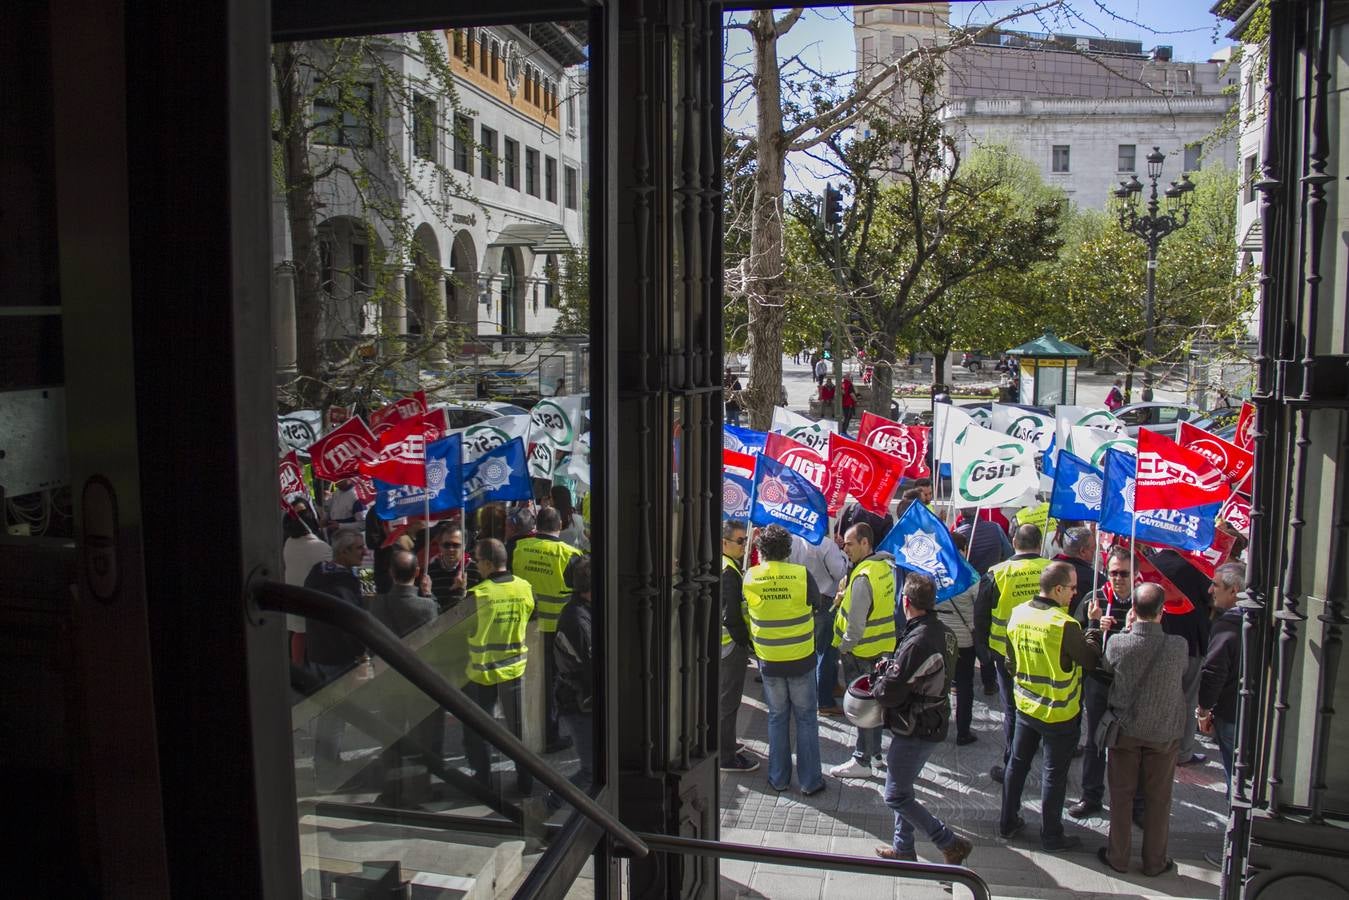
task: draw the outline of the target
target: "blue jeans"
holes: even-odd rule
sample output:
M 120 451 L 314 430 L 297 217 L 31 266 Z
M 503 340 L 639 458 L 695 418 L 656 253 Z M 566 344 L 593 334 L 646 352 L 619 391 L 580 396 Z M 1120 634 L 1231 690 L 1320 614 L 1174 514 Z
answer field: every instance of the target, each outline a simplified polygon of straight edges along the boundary
M 578 756 L 579 769 L 568 779 L 575 785 L 586 792 L 592 787 L 594 779 L 593 773 L 594 759 L 594 728 L 593 713 L 559 713 L 559 722 L 562 732 L 571 737 Z
M 884 801 L 895 812 L 895 825 L 892 847 L 899 853 L 907 855 L 915 852 L 915 829 L 922 829 L 940 849 L 950 848 L 957 838 L 942 821 L 930 813 L 916 797 L 914 784 L 931 754 L 939 744 L 910 737 L 903 737 L 892 734 L 887 756 L 887 768 Z
M 833 645 L 833 626 L 835 614 L 831 611 L 815 614 L 815 642 L 817 666 L 816 670 L 817 676 L 818 707 L 823 708 L 838 705 L 833 692 L 838 680 L 838 650 Z
M 872 728 L 856 728 L 857 735 L 853 758 L 863 765 L 870 766 L 873 758 L 881 755 L 882 743 L 882 726 Z M 842 656 L 842 665 L 844 682 L 849 684 L 858 677 L 871 673 L 877 658 L 857 658 L 850 653 Z
M 1223 766 L 1227 776 L 1228 784 L 1227 794 L 1230 800 L 1233 768 L 1236 731 L 1236 722 L 1224 720 L 1214 716 L 1214 736 L 1219 749 Z
M 1042 842 L 1056 841 L 1063 836 L 1062 816 L 1069 770 L 1081 729 L 1081 715 L 1067 722 L 1046 723 L 1017 712 L 1016 717 L 1014 744 L 1004 778 L 1000 825 L 1003 830 L 1012 830 L 1019 813 L 1024 785 L 1035 755 L 1043 740 L 1044 747 L 1041 792 L 1042 817 L 1041 836 Z
M 784 790 L 790 782 L 792 765 L 790 723 L 793 718 L 796 724 L 796 761 L 798 782 L 802 791 L 811 792 L 823 786 L 817 717 L 815 671 L 811 669 L 800 675 L 787 677 L 763 675 L 763 692 L 768 711 L 769 751 L 768 780 L 775 790 Z

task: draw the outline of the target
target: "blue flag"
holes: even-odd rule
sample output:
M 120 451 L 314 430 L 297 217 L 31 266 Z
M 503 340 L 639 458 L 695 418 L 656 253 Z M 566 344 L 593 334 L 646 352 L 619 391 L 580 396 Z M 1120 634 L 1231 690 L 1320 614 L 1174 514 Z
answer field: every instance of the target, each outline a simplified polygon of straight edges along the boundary
M 1216 517 L 1221 504 L 1216 503 L 1183 510 L 1142 510 L 1137 512 L 1137 522 L 1133 522 L 1133 501 L 1135 488 L 1136 458 L 1112 447 L 1105 452 L 1105 472 L 1100 529 L 1122 535 L 1133 533 L 1139 541 L 1168 546 L 1186 550 L 1207 550 L 1214 540 Z
M 1102 472 L 1068 451 L 1060 451 L 1051 495 L 1049 511 L 1054 518 L 1064 520 L 1099 521 L 1101 517 L 1102 496 L 1104 485 L 1104 476 Z
M 1042 455 L 1041 471 L 1044 476 L 1052 478 L 1056 477 L 1056 468 L 1055 461 L 1057 454 L 1056 434 L 1051 437 L 1050 443 Z
M 754 455 L 763 453 L 767 436 L 765 432 L 729 425 L 724 425 L 723 445 L 724 449 Z
M 409 516 L 436 515 L 462 506 L 462 440 L 460 434 L 456 433 L 425 445 L 426 487 L 392 484 L 373 478 L 376 494 L 376 514 L 379 519 L 388 520 Z
M 534 499 L 523 441 L 517 437 L 483 454 L 467 466 L 464 473 L 463 490 L 465 517 L 470 515 L 488 502 Z
M 761 455 L 756 458 L 750 505 L 750 522 L 755 525 L 777 524 L 813 544 L 819 544 L 826 535 L 828 523 L 827 505 L 824 496 L 812 483 L 783 463 Z
M 913 502 L 875 549 L 890 552 L 900 567 L 924 573 L 932 577 L 937 584 L 937 602 L 944 601 L 963 592 L 978 581 L 979 575 L 957 550 L 944 524 L 923 503 Z
M 723 520 L 731 519 L 743 521 L 748 519 L 750 511 L 750 502 L 753 486 L 751 478 L 746 477 L 723 471 L 723 483 L 722 516 Z

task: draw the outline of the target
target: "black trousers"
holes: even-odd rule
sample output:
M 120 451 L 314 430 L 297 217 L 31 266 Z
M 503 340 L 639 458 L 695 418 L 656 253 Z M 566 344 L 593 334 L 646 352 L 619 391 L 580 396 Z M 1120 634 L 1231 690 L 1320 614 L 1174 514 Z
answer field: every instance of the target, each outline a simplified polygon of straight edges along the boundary
M 972 720 L 972 712 L 974 671 L 976 658 L 975 647 L 959 648 L 953 679 L 953 684 L 956 690 L 955 716 L 956 722 L 956 733 L 959 738 L 969 734 Z
M 735 644 L 727 655 L 721 658 L 719 667 L 718 714 L 719 719 L 718 744 L 720 760 L 723 764 L 735 758 L 737 741 L 736 727 L 738 713 L 742 704 L 749 649 Z
M 516 678 L 499 684 L 485 685 L 469 682 L 464 689 L 472 700 L 490 714 L 494 713 L 496 705 L 500 703 L 507 727 L 517 738 L 522 738 L 522 679 Z M 465 726 L 463 734 L 465 756 L 475 777 L 485 784 L 490 784 L 491 761 L 492 753 L 491 746 L 476 732 Z M 533 790 L 532 776 L 526 770 L 516 769 L 516 783 L 519 793 L 527 795 Z
M 555 650 L 556 632 L 543 632 L 544 656 L 545 733 L 545 749 L 553 747 L 561 741 L 562 737 L 555 697 L 555 688 L 557 681 Z

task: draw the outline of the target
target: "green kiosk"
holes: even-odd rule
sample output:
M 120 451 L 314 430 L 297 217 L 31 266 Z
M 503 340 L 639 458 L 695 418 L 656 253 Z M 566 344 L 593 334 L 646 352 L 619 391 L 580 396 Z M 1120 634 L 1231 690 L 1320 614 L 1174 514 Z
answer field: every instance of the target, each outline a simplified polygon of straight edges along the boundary
M 1046 331 L 1043 335 L 1008 351 L 1008 355 L 1018 361 L 1020 377 L 1019 403 L 1053 408 L 1057 405 L 1073 405 L 1076 401 L 1077 371 L 1078 360 L 1088 356 L 1088 351 L 1058 338 L 1053 331 Z

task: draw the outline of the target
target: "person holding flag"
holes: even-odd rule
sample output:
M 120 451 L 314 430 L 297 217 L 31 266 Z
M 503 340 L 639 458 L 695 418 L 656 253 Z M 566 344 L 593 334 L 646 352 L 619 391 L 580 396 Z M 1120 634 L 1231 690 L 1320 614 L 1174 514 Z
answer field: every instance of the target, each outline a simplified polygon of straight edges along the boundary
M 747 540 L 747 529 L 744 520 L 728 519 L 722 523 L 721 622 L 720 660 L 718 693 L 719 703 L 719 755 L 721 771 L 747 773 L 759 769 L 759 762 L 744 753 L 736 735 L 736 721 L 743 699 L 744 685 L 751 645 L 747 610 L 742 589 L 744 560 Z
M 896 582 L 892 555 L 888 552 L 875 552 L 873 533 L 867 524 L 859 523 L 852 526 L 845 535 L 843 549 L 852 565 L 841 586 L 843 593 L 835 615 L 833 644 L 839 651 L 845 685 L 873 671 L 878 660 L 892 652 L 896 644 L 895 600 Z M 884 778 L 884 760 L 882 756 L 882 727 L 864 728 L 858 727 L 854 753 L 849 761 L 831 768 L 830 775 L 839 778 Z

